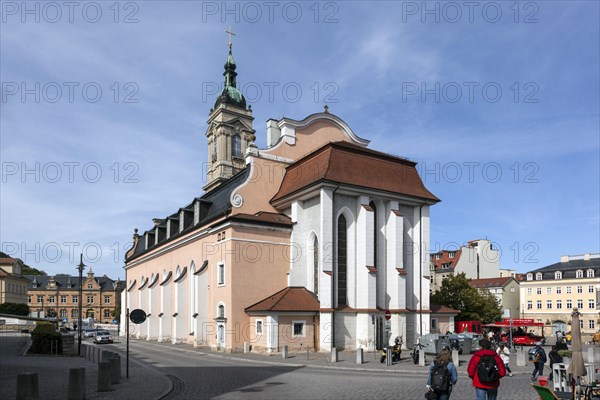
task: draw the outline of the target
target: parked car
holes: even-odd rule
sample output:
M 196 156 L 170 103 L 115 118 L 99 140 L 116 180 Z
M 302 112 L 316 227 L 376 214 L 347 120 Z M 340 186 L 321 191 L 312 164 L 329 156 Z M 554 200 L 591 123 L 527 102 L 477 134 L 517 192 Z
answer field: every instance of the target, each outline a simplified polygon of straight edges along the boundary
M 94 329 L 85 329 L 84 331 L 83 329 L 82 336 L 85 338 L 94 337 L 96 334 L 96 330 Z
M 105 330 L 100 330 L 98 331 L 97 331 L 95 336 L 94 339 L 94 343 L 113 343 L 113 336 L 109 331 Z

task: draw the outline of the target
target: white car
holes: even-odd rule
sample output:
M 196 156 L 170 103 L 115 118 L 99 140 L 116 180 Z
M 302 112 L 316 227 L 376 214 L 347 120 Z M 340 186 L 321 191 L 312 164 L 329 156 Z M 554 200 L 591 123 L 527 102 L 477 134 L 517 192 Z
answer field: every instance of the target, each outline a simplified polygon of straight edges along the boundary
M 100 330 L 98 331 L 97 331 L 95 336 L 94 339 L 94 343 L 113 343 L 113 336 L 109 331 L 105 330 Z
M 96 334 L 96 330 L 94 329 L 85 329 L 84 331 L 83 329 L 82 336 L 85 338 L 94 337 Z

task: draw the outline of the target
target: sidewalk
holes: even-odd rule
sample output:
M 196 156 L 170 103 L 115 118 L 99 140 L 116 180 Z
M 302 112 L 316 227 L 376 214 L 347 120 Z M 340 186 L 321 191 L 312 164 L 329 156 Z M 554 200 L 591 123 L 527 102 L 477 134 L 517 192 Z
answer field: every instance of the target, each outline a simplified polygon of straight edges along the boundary
M 0 335 L 0 399 L 16 399 L 17 374 L 34 372 L 38 374 L 38 379 L 40 398 L 45 399 L 63 399 L 67 398 L 69 373 L 70 368 L 85 368 L 86 398 L 99 400 L 120 399 L 159 399 L 165 396 L 172 388 L 172 384 L 169 378 L 163 373 L 155 368 L 138 364 L 130 359 L 130 378 L 125 380 L 125 359 L 121 357 L 122 367 L 122 378 L 119 384 L 112 385 L 112 392 L 97 392 L 98 364 L 82 357 L 35 355 L 22 355 L 25 349 L 28 335 L 18 335 Z

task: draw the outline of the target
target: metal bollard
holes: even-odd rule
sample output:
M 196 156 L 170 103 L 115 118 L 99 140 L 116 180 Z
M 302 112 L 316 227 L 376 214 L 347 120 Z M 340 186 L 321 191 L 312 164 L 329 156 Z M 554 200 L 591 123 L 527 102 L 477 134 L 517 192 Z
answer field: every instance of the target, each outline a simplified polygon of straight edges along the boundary
M 356 358 L 356 363 L 359 364 L 363 364 L 363 350 L 364 349 L 361 348 L 357 349 Z
M 39 400 L 39 392 L 38 373 L 26 373 L 22 374 L 17 374 L 17 387 L 16 400 Z
M 386 350 L 386 365 L 389 366 L 393 365 L 392 358 L 392 348 L 390 347 L 389 346 Z
M 250 351 L 250 343 L 248 342 L 244 342 L 244 353 L 249 353 Z
M 282 357 L 283 359 L 287 359 L 288 357 L 288 346 L 286 345 L 285 344 L 282 348 Z
M 331 352 L 331 362 L 333 363 L 337 363 L 338 361 L 338 349 L 336 347 L 332 347 Z
M 111 372 L 111 366 L 110 362 L 100 362 L 98 365 L 98 386 L 97 391 L 102 392 L 111 391 L 111 383 L 112 379 Z
M 307 345 L 306 350 L 306 359 L 309 360 L 309 349 Z
M 85 379 L 85 368 L 70 368 L 69 371 L 68 394 L 67 397 L 68 400 L 85 400 L 86 396 Z
M 459 358 L 459 354 L 458 350 L 452 350 L 452 357 L 453 363 L 454 363 L 456 367 L 458 367 L 460 363 Z

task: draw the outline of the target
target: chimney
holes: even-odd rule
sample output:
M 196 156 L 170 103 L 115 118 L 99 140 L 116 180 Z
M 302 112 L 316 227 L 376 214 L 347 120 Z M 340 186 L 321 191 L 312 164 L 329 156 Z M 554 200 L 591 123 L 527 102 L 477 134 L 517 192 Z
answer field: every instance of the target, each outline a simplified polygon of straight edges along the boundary
M 270 119 L 268 120 L 267 121 L 267 147 L 271 147 L 277 142 L 281 135 L 281 131 L 277 125 L 278 120 Z
M 584 258 L 583 256 L 584 261 L 589 261 L 591 257 L 590 258 L 590 253 L 588 253 L 584 254 Z
M 569 257 L 568 255 L 566 256 L 561 256 L 561 260 L 560 258 L 561 263 L 564 263 L 569 262 Z

